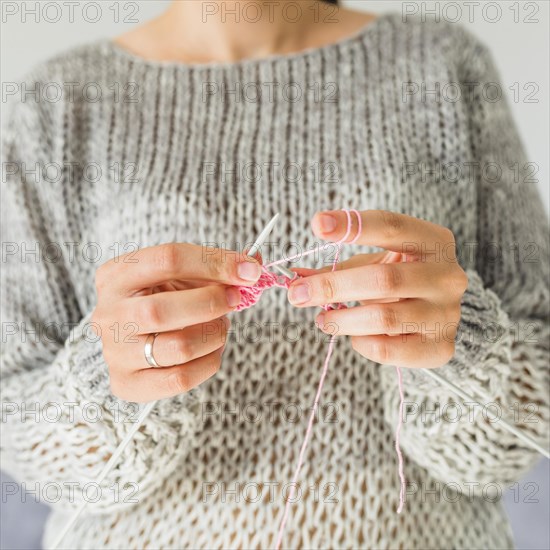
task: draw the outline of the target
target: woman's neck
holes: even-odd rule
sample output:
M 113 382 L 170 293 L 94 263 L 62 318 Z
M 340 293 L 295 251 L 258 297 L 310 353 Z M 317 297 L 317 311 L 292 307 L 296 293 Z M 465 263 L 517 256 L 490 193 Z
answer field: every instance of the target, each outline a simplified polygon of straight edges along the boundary
M 374 19 L 373 15 L 337 8 L 320 0 L 279 0 L 275 1 L 269 0 L 174 0 L 166 12 L 156 19 L 121 36 L 114 42 L 140 56 L 150 60 L 177 61 L 191 63 L 228 62 L 288 54 L 332 43 L 355 33 Z

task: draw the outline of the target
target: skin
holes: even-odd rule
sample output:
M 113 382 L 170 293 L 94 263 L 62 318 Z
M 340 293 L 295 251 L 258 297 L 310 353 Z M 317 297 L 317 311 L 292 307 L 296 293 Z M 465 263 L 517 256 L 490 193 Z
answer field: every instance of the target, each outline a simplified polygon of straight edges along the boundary
M 261 273 L 259 261 L 236 252 L 208 250 L 190 243 L 171 243 L 143 249 L 131 257 L 123 256 L 102 265 L 96 272 L 97 305 L 92 318 L 96 332 L 101 336 L 104 356 L 109 368 L 112 393 L 122 399 L 135 402 L 146 402 L 187 392 L 213 376 L 219 370 L 229 324 L 226 315 L 238 306 L 241 296 L 235 285 L 254 285 Z M 454 355 L 454 339 L 460 315 L 460 300 L 467 286 L 467 277 L 453 256 L 454 238 L 450 230 L 409 216 L 382 211 L 361 212 L 363 229 L 357 243 L 381 247 L 385 252 L 358 255 L 338 265 L 336 271 L 296 269 L 301 276 L 289 289 L 289 302 L 297 307 L 315 307 L 336 302 L 359 302 L 360 306 L 324 312 L 317 316 L 317 325 L 326 333 L 350 336 L 353 347 L 361 355 L 378 363 L 409 367 L 440 367 Z M 256 22 L 218 16 L 204 17 L 201 1 L 174 2 L 164 15 L 115 39 L 118 46 L 148 60 L 194 63 L 225 62 L 287 54 L 332 43 L 354 34 L 372 21 L 375 16 L 340 8 L 336 16 L 337 23 L 327 22 L 323 10 L 318 21 L 314 20 L 318 0 L 301 0 L 304 17 L 290 25 L 279 8 L 270 13 L 261 0 L 255 0 L 264 15 Z M 312 222 L 313 233 L 319 238 L 335 242 L 346 234 L 347 218 L 342 211 L 317 213 Z M 151 368 L 145 360 L 144 349 L 147 335 L 158 333 L 152 353 L 161 368 Z M 410 243 L 424 244 L 428 252 L 439 246 L 446 251 L 444 255 L 403 252 Z M 239 2 L 226 0 L 226 7 L 232 10 Z M 358 223 L 354 220 L 350 241 L 356 235 Z M 291 0 L 279 0 L 280 6 Z
M 320 47 L 346 38 L 358 32 L 375 19 L 375 15 L 346 9 L 339 7 L 335 13 L 333 6 L 314 0 L 300 0 L 302 15 L 296 22 L 288 22 L 296 18 L 293 11 L 285 11 L 294 0 L 279 0 L 275 3 L 262 0 L 216 0 L 219 10 L 213 14 L 207 10 L 215 10 L 216 4 L 212 1 L 193 0 L 189 1 L 174 1 L 165 12 L 158 17 L 118 37 L 115 41 L 120 47 L 148 60 L 181 62 L 190 64 L 235 62 L 240 60 L 263 58 L 273 55 L 292 54 L 306 49 Z M 258 21 L 250 20 L 256 12 L 261 16 Z M 239 15 L 239 21 L 230 12 L 236 10 Z M 242 11 L 245 4 L 248 11 Z M 257 11 L 253 10 L 256 3 Z
M 229 323 L 225 315 L 236 308 L 240 302 L 240 293 L 234 285 L 251 286 L 258 280 L 262 270 L 258 261 L 241 254 L 220 249 L 214 250 L 187 243 L 171 243 L 142 249 L 130 257 L 126 255 L 103 264 L 96 272 L 97 305 L 92 316 L 93 326 L 102 339 L 104 357 L 109 367 L 112 394 L 129 401 L 142 402 L 169 397 L 189 391 L 215 374 L 219 369 Z M 159 333 L 154 343 L 153 354 L 160 368 L 151 368 L 146 361 L 144 351 L 147 335 Z
M 411 368 L 433 368 L 443 366 L 453 357 L 455 350 L 455 339 L 461 314 L 461 299 L 468 285 L 467 276 L 457 261 L 454 235 L 447 228 L 406 215 L 379 210 L 361 211 L 362 231 L 356 243 L 383 248 L 385 252 L 357 255 L 337 265 L 337 269 L 307 270 L 296 270 L 302 277 L 290 286 L 288 296 L 290 303 L 298 307 L 309 307 L 342 302 L 360 302 L 359 306 L 345 309 L 324 311 L 317 316 L 316 322 L 319 328 L 328 334 L 351 336 L 352 347 L 364 357 L 379 363 Z M 344 237 L 348 224 L 346 214 L 341 211 L 317 213 L 312 221 L 313 233 L 321 239 L 336 242 Z M 349 240 L 354 238 L 358 231 L 357 221 L 353 217 L 354 222 Z

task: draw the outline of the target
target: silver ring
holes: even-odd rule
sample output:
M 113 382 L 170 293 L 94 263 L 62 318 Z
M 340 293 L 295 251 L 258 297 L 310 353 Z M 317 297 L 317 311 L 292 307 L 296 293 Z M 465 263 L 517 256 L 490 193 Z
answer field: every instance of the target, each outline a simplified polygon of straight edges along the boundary
M 156 368 L 162 368 L 156 361 L 153 355 L 153 345 L 155 340 L 159 333 L 149 334 L 147 337 L 144 349 L 144 353 L 146 361 L 151 367 Z

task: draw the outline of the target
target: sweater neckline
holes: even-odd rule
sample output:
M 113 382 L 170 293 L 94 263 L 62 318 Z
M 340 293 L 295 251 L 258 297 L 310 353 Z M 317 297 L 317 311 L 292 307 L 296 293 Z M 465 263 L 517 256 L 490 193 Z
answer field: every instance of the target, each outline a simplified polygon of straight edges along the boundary
M 111 54 L 125 59 L 134 63 L 153 68 L 178 68 L 183 70 L 194 71 L 211 70 L 209 71 L 252 68 L 266 64 L 285 63 L 302 60 L 325 54 L 331 51 L 337 51 L 347 47 L 360 40 L 364 39 L 375 31 L 382 22 L 390 18 L 393 14 L 387 13 L 378 16 L 373 20 L 354 33 L 331 43 L 322 46 L 309 48 L 292 53 L 271 55 L 261 58 L 252 58 L 229 62 L 188 63 L 176 61 L 149 60 L 136 54 L 120 46 L 110 39 L 104 40 L 104 45 Z

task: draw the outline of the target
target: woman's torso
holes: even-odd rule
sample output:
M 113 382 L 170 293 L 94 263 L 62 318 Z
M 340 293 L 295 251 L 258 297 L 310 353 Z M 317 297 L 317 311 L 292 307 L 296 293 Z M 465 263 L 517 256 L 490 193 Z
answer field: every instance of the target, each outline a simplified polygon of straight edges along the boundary
M 74 101 L 52 105 L 57 130 L 53 140 L 53 158 L 62 165 L 69 161 L 89 170 L 87 177 L 64 175 L 48 186 L 50 201 L 65 204 L 64 220 L 56 225 L 54 238 L 96 244 L 102 258 L 70 264 L 81 311 L 93 307 L 95 268 L 113 254 L 175 240 L 240 249 L 249 244 L 276 211 L 282 218 L 273 235 L 274 245 L 262 252 L 272 260 L 316 245 L 308 224 L 316 210 L 338 208 L 396 210 L 451 227 L 459 243 L 475 240 L 476 191 L 471 174 L 450 172 L 455 162 L 462 166 L 471 156 L 467 107 L 464 102 L 438 101 L 422 94 L 459 79 L 452 43 L 440 31 L 425 32 L 421 24 L 403 25 L 395 15 L 381 18 L 356 37 L 325 48 L 269 60 L 197 67 L 141 61 L 106 42 L 90 46 L 55 62 L 55 74 L 79 82 Z M 232 336 L 219 374 L 203 385 L 204 403 L 193 448 L 174 477 L 126 514 L 113 518 L 86 518 L 75 532 L 75 541 L 89 540 L 89 547 L 101 545 L 109 531 L 110 547 L 218 547 L 265 548 L 273 544 L 283 503 L 281 492 L 291 478 L 326 349 L 326 339 L 313 328 L 314 312 L 292 308 L 281 291 L 272 288 L 256 307 L 232 316 Z M 301 495 L 292 508 L 285 544 L 291 547 L 421 547 L 508 546 L 508 534 L 493 527 L 501 518 L 500 508 L 482 501 L 436 502 L 422 494 L 410 497 L 404 514 L 395 514 L 399 491 L 392 427 L 385 422 L 380 367 L 359 357 L 345 339 L 338 340 L 302 477 Z M 436 482 L 422 469 L 407 460 L 406 479 L 430 489 Z M 92 97 L 98 88 L 102 94 L 100 101 L 82 100 L 83 89 Z M 83 246 L 83 258 L 96 253 Z M 317 266 L 332 259 L 321 254 Z M 48 531 L 56 529 L 55 516 Z

